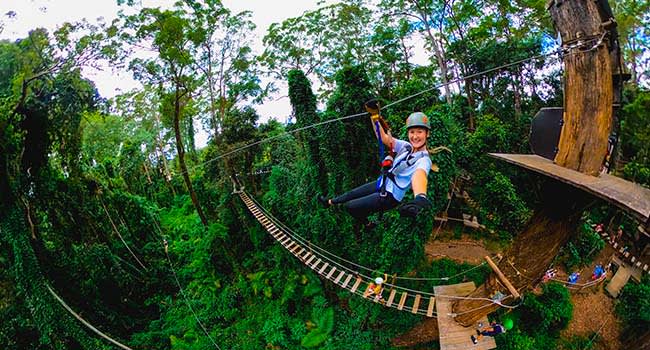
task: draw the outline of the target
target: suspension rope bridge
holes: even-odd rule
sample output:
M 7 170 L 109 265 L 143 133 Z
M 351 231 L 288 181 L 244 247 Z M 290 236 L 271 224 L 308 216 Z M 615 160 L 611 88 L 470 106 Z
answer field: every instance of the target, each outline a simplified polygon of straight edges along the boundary
M 239 192 L 240 196 L 251 212 L 273 237 L 305 264 L 320 275 L 354 294 L 364 297 L 361 286 L 369 284 L 372 278 L 345 265 L 342 262 L 366 271 L 376 271 L 340 258 L 309 242 L 282 225 L 245 193 Z M 445 295 L 414 290 L 392 284 L 384 283 L 390 288 L 388 300 L 382 305 L 415 314 L 430 317 L 438 316 L 433 310 L 436 297 L 450 299 L 483 300 L 487 303 L 465 313 L 486 307 L 494 303 L 506 308 L 514 308 L 518 306 L 510 306 L 488 298 L 475 298 L 453 295 Z M 557 50 L 495 67 L 463 77 L 457 78 L 413 94 L 387 104 L 384 108 L 388 108 L 428 92 L 502 69 L 523 64 L 530 61 L 554 55 L 567 56 L 597 48 L 603 42 L 602 38 L 589 38 L 579 43 L 564 46 Z M 367 111 L 313 124 L 259 140 L 220 155 L 189 168 L 187 172 L 254 146 L 302 131 L 332 123 L 367 115 Z M 68 306 L 48 285 L 48 290 L 61 304 L 70 313 L 92 331 L 119 347 L 128 350 L 132 349 L 107 336 L 85 321 Z M 215 347 L 220 349 L 192 308 L 174 272 L 174 278 L 197 322 Z M 421 278 L 395 277 L 394 280 L 448 280 L 458 275 L 440 278 Z M 146 268 L 127 245 L 128 250 L 141 267 Z M 171 262 L 165 245 L 165 251 L 172 270 Z M 394 300 L 399 291 L 399 301 Z M 447 314 L 453 317 L 461 314 Z M 509 295 L 502 300 L 513 297 Z M 592 44 L 589 49 L 583 48 Z
M 359 269 L 375 273 L 376 270 L 351 262 L 332 253 L 307 240 L 291 231 L 246 193 L 242 191 L 236 191 L 247 208 L 256 219 L 267 231 L 275 239 L 287 250 L 296 257 L 304 264 L 321 276 L 353 294 L 366 298 L 364 295 L 365 287 L 371 284 L 374 278 L 373 276 L 360 272 Z M 384 287 L 379 294 L 372 296 L 384 306 L 428 317 L 436 317 L 434 310 L 436 296 L 457 300 L 481 300 L 486 302 L 485 306 L 476 307 L 479 309 L 494 304 L 507 308 L 515 308 L 516 306 L 505 305 L 500 302 L 513 296 L 509 295 L 500 300 L 450 295 L 441 295 L 425 291 L 411 289 L 391 283 L 384 283 Z M 479 267 L 477 266 L 453 276 L 438 278 L 401 278 L 408 280 L 447 280 Z

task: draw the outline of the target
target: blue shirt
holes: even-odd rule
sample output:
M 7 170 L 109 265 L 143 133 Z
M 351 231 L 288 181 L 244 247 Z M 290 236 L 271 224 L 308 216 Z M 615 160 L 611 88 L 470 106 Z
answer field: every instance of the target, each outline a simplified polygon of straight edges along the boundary
M 427 176 L 431 168 L 432 164 L 429 154 L 426 150 L 413 153 L 410 143 L 395 138 L 394 149 L 396 156 L 389 172 L 395 176 L 391 179 L 387 177 L 386 191 L 391 193 L 397 201 L 401 201 L 404 197 L 406 192 L 411 185 L 411 179 L 416 170 L 420 169 L 424 170 Z M 379 180 L 381 186 L 381 176 Z

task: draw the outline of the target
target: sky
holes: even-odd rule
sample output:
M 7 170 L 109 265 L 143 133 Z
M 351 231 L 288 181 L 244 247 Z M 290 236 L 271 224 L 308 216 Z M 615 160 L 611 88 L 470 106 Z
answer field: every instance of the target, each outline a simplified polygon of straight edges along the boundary
M 26 37 L 29 31 L 40 26 L 52 31 L 66 22 L 73 22 L 85 19 L 91 23 L 96 23 L 100 17 L 108 23 L 117 16 L 119 8 L 116 0 L 94 0 L 90 1 L 70 0 L 0 0 L 0 24 L 5 23 L 0 33 L 0 39 L 13 40 Z M 246 10 L 252 11 L 252 20 L 257 26 L 252 46 L 255 54 L 261 54 L 263 50 L 262 40 L 269 26 L 289 18 L 297 17 L 308 11 L 337 2 L 336 0 L 286 0 L 282 1 L 260 0 L 222 0 L 222 3 L 234 13 Z M 124 70 L 116 71 L 107 66 L 102 71 L 89 68 L 83 70 L 84 77 L 93 81 L 102 97 L 108 98 L 141 86 L 132 77 L 130 72 Z M 286 83 L 276 82 L 279 91 L 259 105 L 254 106 L 260 116 L 260 121 L 264 122 L 273 117 L 283 123 L 292 112 L 287 93 Z M 143 7 L 170 7 L 174 0 L 139 0 Z M 197 123 L 198 133 L 196 147 L 203 147 L 207 141 L 207 134 L 201 132 L 201 126 Z M 422 50 L 416 50 L 415 63 L 424 63 L 429 60 Z M 5 15 L 11 10 L 16 14 L 11 19 Z
M 39 27 L 44 27 L 51 31 L 55 29 L 65 22 L 74 22 L 85 18 L 91 23 L 97 22 L 97 18 L 102 17 L 105 22 L 109 22 L 117 16 L 118 11 L 117 0 L 96 0 L 90 1 L 68 0 L 0 0 L 0 15 L 5 26 L 0 38 L 12 40 L 25 37 L 29 30 Z M 222 0 L 223 5 L 235 13 L 247 10 L 252 11 L 252 20 L 257 26 L 253 40 L 253 48 L 257 54 L 263 52 L 262 39 L 271 24 L 302 15 L 305 11 L 314 10 L 323 5 L 318 3 L 330 4 L 336 1 L 307 0 L 291 1 L 288 7 L 289 1 L 280 6 L 276 1 L 264 0 Z M 130 73 L 126 71 L 114 71 L 108 67 L 101 71 L 90 69 L 84 69 L 84 77 L 94 81 L 101 96 L 109 98 L 139 86 L 139 83 L 133 80 Z M 284 122 L 284 118 L 290 114 L 291 110 L 286 91 L 281 91 L 276 95 L 271 97 L 261 105 L 255 107 L 263 120 L 273 117 Z M 140 0 L 144 7 L 168 7 L 174 2 L 170 0 Z M 15 16 L 9 20 L 5 15 L 9 11 L 15 12 Z

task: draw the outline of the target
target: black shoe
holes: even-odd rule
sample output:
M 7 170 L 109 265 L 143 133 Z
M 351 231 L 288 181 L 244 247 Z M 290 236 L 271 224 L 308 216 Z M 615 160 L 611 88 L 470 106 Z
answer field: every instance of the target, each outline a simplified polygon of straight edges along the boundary
M 328 208 L 332 205 L 328 202 L 330 201 L 324 196 L 320 195 L 317 198 L 318 202 L 325 208 Z
M 478 335 L 480 335 L 480 332 L 477 328 L 476 333 Z
M 478 341 L 475 336 L 473 336 L 472 334 L 471 339 L 473 343 L 473 344 L 477 344 L 478 342 Z

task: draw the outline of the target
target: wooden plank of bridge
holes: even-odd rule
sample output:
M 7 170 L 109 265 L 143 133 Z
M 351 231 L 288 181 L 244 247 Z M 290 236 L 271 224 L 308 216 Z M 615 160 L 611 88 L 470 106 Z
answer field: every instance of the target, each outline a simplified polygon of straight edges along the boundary
M 323 275 L 323 274 L 325 270 L 329 265 L 330 264 L 326 262 L 320 269 L 318 272 L 319 274 Z
M 341 288 L 346 288 L 346 287 L 350 281 L 352 277 L 352 276 L 350 273 L 346 278 L 341 286 L 343 287 Z
M 332 276 L 337 269 L 335 268 L 337 267 L 332 267 L 332 268 L 326 276 L 327 279 L 331 279 Z
M 496 348 L 496 343 L 493 337 L 482 337 L 476 345 L 472 343 L 471 336 L 476 334 L 476 327 L 464 327 L 456 322 L 450 314 L 452 313 L 452 303 L 456 300 L 444 296 L 466 296 L 476 289 L 473 282 L 467 282 L 458 284 L 445 286 L 438 286 L 434 287 L 437 316 L 440 338 L 440 350 L 464 350 L 468 349 L 487 350 Z M 486 316 L 479 320 L 485 325 L 489 324 Z
M 320 258 L 312 265 L 307 264 L 313 269 L 316 270 L 316 267 L 323 261 Z
M 387 307 L 390 307 L 392 304 L 394 300 L 394 298 L 396 294 L 396 290 L 394 289 L 392 289 L 389 296 L 388 300 L 386 304 Z
M 338 275 L 334 281 L 335 284 L 338 284 L 342 277 L 344 276 L 345 272 L 346 271 L 341 271 L 339 275 Z
M 407 292 L 403 292 L 400 299 L 397 309 L 401 311 L 402 310 L 403 310 L 404 305 L 407 298 L 408 294 Z
M 420 298 L 421 300 L 421 295 L 419 294 L 417 294 L 414 301 L 411 312 L 415 314 L 417 314 L 419 308 Z
M 427 317 L 433 317 L 433 310 L 435 303 L 435 297 L 430 297 L 430 299 L 427 311 Z
M 310 265 L 311 261 L 312 261 L 317 257 L 314 255 L 312 255 L 308 261 L 307 260 L 306 265 Z
M 350 291 L 353 293 L 355 293 L 362 281 L 362 278 L 358 276 L 353 286 Z
M 607 174 L 602 174 L 599 176 L 592 176 L 555 164 L 554 162 L 537 155 L 505 154 L 489 153 L 490 156 L 525 168 L 553 178 L 586 191 L 599 197 L 619 207 L 633 216 L 638 220 L 642 222 L 650 221 L 650 190 L 632 182 Z

